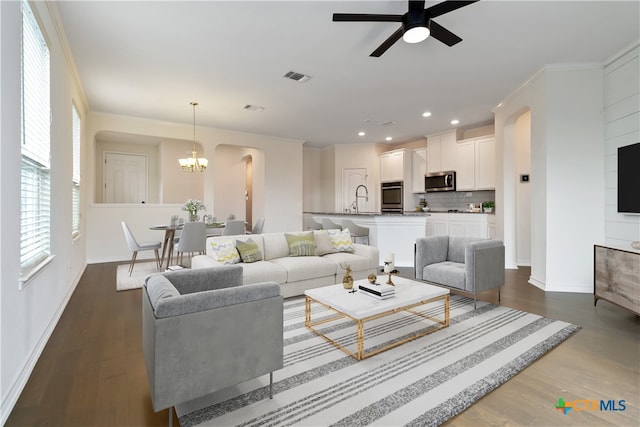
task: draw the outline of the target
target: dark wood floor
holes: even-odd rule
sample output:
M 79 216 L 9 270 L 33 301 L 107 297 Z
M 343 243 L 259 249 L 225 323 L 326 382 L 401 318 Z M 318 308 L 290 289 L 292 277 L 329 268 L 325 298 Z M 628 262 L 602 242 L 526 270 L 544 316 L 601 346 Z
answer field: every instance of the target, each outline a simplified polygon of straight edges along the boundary
M 637 426 L 640 419 L 639 399 L 640 393 L 640 317 L 602 300 L 594 309 L 592 296 L 587 294 L 546 293 L 528 284 L 529 269 L 507 270 L 507 281 L 502 291 L 502 305 L 581 325 L 582 330 L 519 374 L 449 422 L 453 426 L 548 426 L 552 425 L 601 426 L 606 425 Z M 168 410 L 153 413 L 148 388 L 141 344 L 141 290 L 115 292 L 116 263 L 89 265 L 70 301 L 5 426 L 167 426 Z M 569 401 L 580 399 L 626 400 L 626 410 L 617 412 L 571 412 L 565 416 L 553 408 L 559 397 Z M 480 298 L 497 304 L 497 296 L 491 291 Z

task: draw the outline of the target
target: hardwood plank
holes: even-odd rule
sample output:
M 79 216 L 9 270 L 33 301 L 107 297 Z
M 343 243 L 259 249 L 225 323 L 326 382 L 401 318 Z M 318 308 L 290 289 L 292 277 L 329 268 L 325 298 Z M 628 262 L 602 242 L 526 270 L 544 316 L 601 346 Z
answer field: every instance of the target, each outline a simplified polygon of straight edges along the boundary
M 501 304 L 507 306 L 580 325 L 583 329 L 503 385 L 445 424 L 452 426 L 522 426 L 573 425 L 577 426 L 636 425 L 640 415 L 640 317 L 606 301 L 601 301 L 594 307 L 592 294 L 546 293 L 528 283 L 531 269 L 506 270 L 506 283 L 501 292 Z M 88 265 L 5 426 L 48 425 L 63 426 L 167 426 L 168 410 L 155 413 L 151 404 L 142 349 L 141 318 L 141 290 L 115 292 L 116 263 Z M 567 399 L 626 399 L 627 409 L 623 412 L 577 412 L 563 415 L 554 407 L 559 397 Z M 488 291 L 479 298 L 497 304 L 497 292 Z M 412 278 L 412 268 L 400 273 Z

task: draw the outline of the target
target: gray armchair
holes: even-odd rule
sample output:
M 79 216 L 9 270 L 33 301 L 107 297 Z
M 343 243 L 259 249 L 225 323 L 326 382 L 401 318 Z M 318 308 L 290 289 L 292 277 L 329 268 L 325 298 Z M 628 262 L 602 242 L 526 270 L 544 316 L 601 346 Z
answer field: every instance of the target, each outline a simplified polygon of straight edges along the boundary
M 498 288 L 498 300 L 500 300 L 500 288 L 505 282 L 505 250 L 503 242 L 499 240 L 450 236 L 431 236 L 417 239 L 415 250 L 415 275 L 417 279 L 473 294 L 475 307 L 477 294 L 490 289 Z
M 242 266 L 227 266 L 220 268 L 175 271 L 149 276 L 143 288 L 142 303 L 143 349 L 153 407 L 156 412 L 170 407 L 169 417 L 171 421 L 173 406 L 197 399 L 229 386 L 269 373 L 271 388 L 273 383 L 273 371 L 283 367 L 283 301 L 279 286 L 275 281 L 242 286 Z

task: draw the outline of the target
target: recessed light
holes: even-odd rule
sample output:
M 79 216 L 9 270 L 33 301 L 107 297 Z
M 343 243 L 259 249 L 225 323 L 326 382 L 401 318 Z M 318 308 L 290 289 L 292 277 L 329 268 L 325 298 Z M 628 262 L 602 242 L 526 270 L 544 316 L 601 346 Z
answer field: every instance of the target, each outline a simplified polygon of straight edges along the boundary
M 459 124 L 459 120 L 455 119 L 450 122 L 452 125 L 456 125 Z
M 364 136 L 366 135 L 364 131 L 359 131 L 361 132 L 358 132 L 359 137 L 360 136 Z
M 431 112 L 427 111 L 423 113 L 422 116 L 425 117 L 429 117 L 433 114 Z
M 384 139 L 387 141 L 391 141 L 392 139 L 393 138 L 389 136 Z

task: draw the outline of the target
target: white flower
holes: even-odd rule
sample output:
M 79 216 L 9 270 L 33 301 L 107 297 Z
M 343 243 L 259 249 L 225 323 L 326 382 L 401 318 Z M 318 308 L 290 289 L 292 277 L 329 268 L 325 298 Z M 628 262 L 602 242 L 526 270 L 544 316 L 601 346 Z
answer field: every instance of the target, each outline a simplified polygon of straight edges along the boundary
M 190 199 L 183 205 L 182 210 L 187 211 L 195 215 L 198 211 L 207 209 L 202 201 L 193 199 Z

